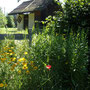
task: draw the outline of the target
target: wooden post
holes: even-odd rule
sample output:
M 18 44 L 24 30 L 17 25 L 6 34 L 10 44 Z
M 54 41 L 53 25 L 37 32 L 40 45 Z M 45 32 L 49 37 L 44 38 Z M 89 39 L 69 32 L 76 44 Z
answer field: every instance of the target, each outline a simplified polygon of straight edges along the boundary
M 31 47 L 32 39 L 32 28 L 29 28 L 28 31 L 29 40 L 29 44 Z

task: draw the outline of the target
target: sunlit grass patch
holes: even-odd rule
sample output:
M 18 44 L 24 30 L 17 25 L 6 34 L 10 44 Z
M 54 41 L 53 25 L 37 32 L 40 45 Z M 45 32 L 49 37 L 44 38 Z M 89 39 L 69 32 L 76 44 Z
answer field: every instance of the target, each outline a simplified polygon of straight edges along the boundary
M 20 30 L 16 28 L 0 28 L 0 34 L 28 34 L 28 31 L 26 30 Z

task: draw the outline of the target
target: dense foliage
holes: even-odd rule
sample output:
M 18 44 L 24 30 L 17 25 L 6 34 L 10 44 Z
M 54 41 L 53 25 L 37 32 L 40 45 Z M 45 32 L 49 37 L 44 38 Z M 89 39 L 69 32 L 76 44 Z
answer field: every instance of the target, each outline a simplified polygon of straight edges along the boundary
M 6 19 L 7 17 L 7 27 L 15 27 L 15 23 L 14 18 L 13 16 L 7 15 Z
M 90 22 L 89 24 L 90 20 L 90 4 L 86 1 L 88 0 L 66 0 L 66 1 L 63 7 L 63 11 L 57 11 L 55 16 L 51 17 L 51 16 L 46 19 L 47 20 L 51 23 L 48 24 L 49 28 L 51 27 L 52 28 L 54 24 L 54 28 L 56 28 L 56 32 L 59 32 L 57 33 L 61 32 L 65 32 L 65 29 L 67 29 L 67 30 L 71 28 L 72 28 L 73 31 L 77 31 L 79 27 L 80 28 L 84 28 L 86 31 L 86 29 L 90 29 Z
M 55 16 L 49 16 L 44 23 L 46 23 L 46 27 L 43 27 L 42 31 L 37 28 L 33 30 L 32 31 L 33 35 L 32 36 L 32 42 L 30 46 L 27 39 L 25 39 L 21 41 L 17 41 L 13 39 L 12 40 L 8 40 L 9 38 L 3 41 L 0 41 L 0 90 L 90 90 L 90 77 L 88 74 L 87 68 L 88 62 L 88 45 L 86 28 L 89 29 L 88 23 L 88 20 L 84 18 L 84 16 L 80 17 L 79 16 L 79 20 L 76 18 L 80 15 L 78 15 L 74 17 L 73 16 L 73 12 L 75 12 L 74 14 L 79 13 L 81 16 L 80 11 L 76 11 L 74 10 L 78 10 L 77 6 L 79 7 L 83 15 L 84 15 L 82 9 L 78 5 L 78 1 L 82 7 L 81 3 L 84 0 L 74 1 L 68 0 L 65 4 L 65 6 L 63 10 L 63 12 L 59 11 L 57 13 Z M 68 7 L 69 2 L 71 3 Z M 79 21 L 77 23 L 76 20 L 78 20 Z M 72 6 L 75 5 L 75 7 Z M 87 15 L 87 13 L 84 14 Z M 74 18 L 75 22 L 73 20 Z M 84 25 L 83 23 L 84 20 Z M 83 21 L 82 18 L 83 17 Z
M 1 7 L 0 9 L 0 29 L 2 27 L 6 27 L 4 26 L 8 23 L 7 22 L 5 15 L 3 13 Z

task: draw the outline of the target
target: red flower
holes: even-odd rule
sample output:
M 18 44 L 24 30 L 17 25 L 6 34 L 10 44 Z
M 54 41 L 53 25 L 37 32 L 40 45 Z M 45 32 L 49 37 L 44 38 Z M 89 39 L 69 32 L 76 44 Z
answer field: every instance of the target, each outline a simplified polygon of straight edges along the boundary
M 46 65 L 46 68 L 49 69 L 51 68 L 51 65 Z

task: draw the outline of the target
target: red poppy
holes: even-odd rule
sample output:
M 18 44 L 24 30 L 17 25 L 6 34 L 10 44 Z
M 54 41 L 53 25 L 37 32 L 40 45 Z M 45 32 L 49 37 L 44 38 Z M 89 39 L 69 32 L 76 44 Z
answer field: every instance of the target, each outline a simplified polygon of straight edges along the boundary
M 46 68 L 49 69 L 51 68 L 51 65 L 46 65 Z

